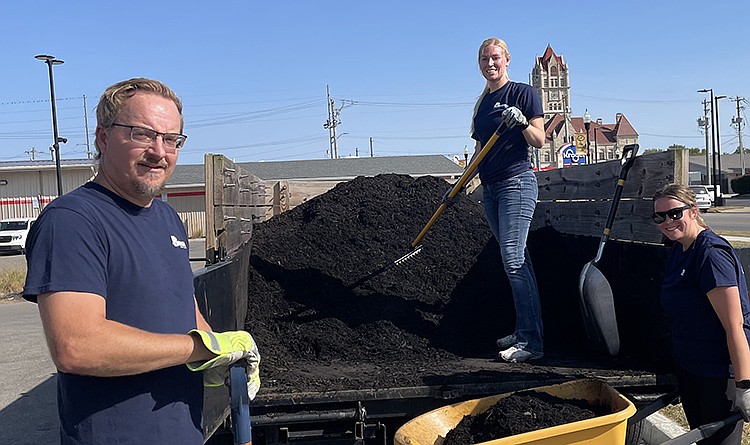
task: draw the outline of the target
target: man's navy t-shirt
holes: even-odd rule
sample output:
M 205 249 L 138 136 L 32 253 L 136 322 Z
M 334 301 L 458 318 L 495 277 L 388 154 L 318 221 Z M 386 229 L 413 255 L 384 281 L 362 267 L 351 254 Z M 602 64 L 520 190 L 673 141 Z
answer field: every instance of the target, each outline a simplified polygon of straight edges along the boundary
M 725 331 L 706 293 L 717 287 L 728 287 L 737 286 L 744 318 L 745 334 L 750 339 L 750 305 L 746 280 L 740 261 L 730 244 L 710 230 L 702 230 L 688 251 L 684 251 L 679 243 L 672 246 L 667 262 L 662 287 L 661 303 L 671 323 L 674 352 L 677 365 L 696 375 L 706 377 L 729 377 L 729 366 L 730 360 Z
M 483 148 L 501 124 L 502 105 L 513 106 L 519 108 L 529 122 L 532 118 L 543 116 L 541 100 L 537 91 L 529 85 L 510 81 L 495 92 L 487 93 L 479 105 L 474 121 L 474 132 L 471 137 L 478 141 Z M 505 132 L 495 143 L 493 147 L 478 166 L 479 176 L 483 184 L 489 184 L 511 178 L 532 168 L 529 159 L 529 146 L 519 126 Z
M 166 203 L 156 200 L 147 208 L 136 206 L 96 183 L 87 184 L 56 199 L 45 208 L 30 232 L 27 247 L 28 271 L 23 296 L 33 302 L 39 294 L 58 291 L 86 292 L 102 296 L 106 301 L 106 318 L 153 333 L 185 333 L 196 327 L 193 282 L 186 232 L 176 212 Z M 68 444 L 116 443 L 121 444 L 201 444 L 203 440 L 201 417 L 203 393 L 201 373 L 193 373 L 182 365 L 132 376 L 103 378 L 58 372 L 58 404 L 61 420 L 61 443 Z

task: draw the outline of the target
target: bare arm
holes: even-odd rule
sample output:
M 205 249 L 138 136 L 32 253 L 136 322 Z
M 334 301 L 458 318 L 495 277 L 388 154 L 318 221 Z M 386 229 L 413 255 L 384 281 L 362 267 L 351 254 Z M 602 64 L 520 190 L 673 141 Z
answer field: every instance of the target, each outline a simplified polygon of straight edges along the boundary
M 52 358 L 58 370 L 70 373 L 95 376 L 114 376 L 133 375 L 199 360 L 207 360 L 216 356 L 205 348 L 200 340 L 186 334 L 157 334 L 137 329 L 105 318 L 105 300 L 97 294 L 69 292 L 56 292 L 39 295 L 37 299 L 43 326 Z
M 750 380 L 750 350 L 743 326 L 743 316 L 740 302 L 738 286 L 730 287 L 717 287 L 708 292 L 708 297 L 723 326 L 726 333 L 726 340 L 736 380 Z
M 544 122 L 542 117 L 535 117 L 529 121 L 529 126 L 522 132 L 527 142 L 532 146 L 536 148 L 541 148 L 544 143 L 545 138 L 544 127 Z
M 195 302 L 196 321 L 197 325 L 196 325 L 198 329 L 211 332 L 212 330 L 211 326 L 208 323 L 200 312 L 197 303 L 197 299 Z

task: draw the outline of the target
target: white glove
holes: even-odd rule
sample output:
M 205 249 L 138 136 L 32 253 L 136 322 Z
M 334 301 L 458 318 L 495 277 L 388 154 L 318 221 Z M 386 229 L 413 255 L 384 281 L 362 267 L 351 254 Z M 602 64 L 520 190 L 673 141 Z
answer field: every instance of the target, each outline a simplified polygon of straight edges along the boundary
M 231 365 L 220 366 L 203 370 L 203 382 L 205 387 L 212 387 L 221 386 L 228 383 L 230 376 L 230 369 Z M 247 365 L 246 369 L 248 378 L 247 389 L 249 400 L 253 401 L 261 385 L 259 374 L 259 366 L 260 358 L 258 355 L 256 360 L 250 357 L 245 358 Z
M 734 405 L 733 409 L 740 412 L 746 422 L 750 421 L 750 389 L 736 388 L 735 396 Z
M 509 130 L 510 129 L 520 125 L 521 130 L 525 130 L 529 125 L 528 121 L 521 111 L 521 110 L 514 106 L 510 106 L 503 111 L 501 116 L 502 120 Z

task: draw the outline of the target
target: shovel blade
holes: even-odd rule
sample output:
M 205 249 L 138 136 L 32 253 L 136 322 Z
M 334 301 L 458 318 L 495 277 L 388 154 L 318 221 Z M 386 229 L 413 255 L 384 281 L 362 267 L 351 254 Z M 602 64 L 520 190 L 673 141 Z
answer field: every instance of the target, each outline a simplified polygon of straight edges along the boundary
M 579 282 L 579 294 L 586 335 L 590 343 L 595 349 L 605 351 L 612 356 L 618 355 L 620 343 L 613 297 L 611 287 L 602 273 L 591 261 L 583 268 Z

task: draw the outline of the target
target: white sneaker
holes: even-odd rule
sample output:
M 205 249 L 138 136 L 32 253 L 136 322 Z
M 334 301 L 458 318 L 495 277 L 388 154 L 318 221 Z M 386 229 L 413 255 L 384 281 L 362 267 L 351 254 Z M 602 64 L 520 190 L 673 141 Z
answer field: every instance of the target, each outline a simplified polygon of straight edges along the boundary
M 515 334 L 512 334 L 496 340 L 496 344 L 499 349 L 504 350 L 516 344 L 516 338 Z
M 531 351 L 524 349 L 520 344 L 516 344 L 503 351 L 499 353 L 500 358 L 508 362 L 516 363 L 520 363 L 525 362 L 531 360 L 535 360 L 543 357 L 543 353 Z

